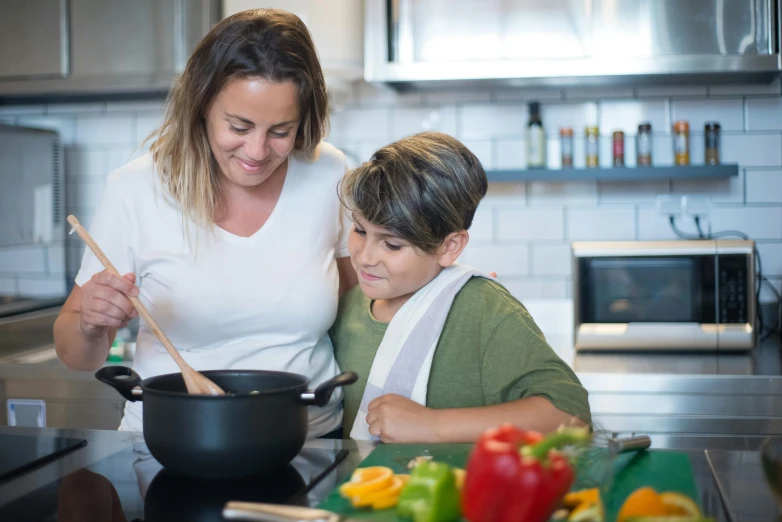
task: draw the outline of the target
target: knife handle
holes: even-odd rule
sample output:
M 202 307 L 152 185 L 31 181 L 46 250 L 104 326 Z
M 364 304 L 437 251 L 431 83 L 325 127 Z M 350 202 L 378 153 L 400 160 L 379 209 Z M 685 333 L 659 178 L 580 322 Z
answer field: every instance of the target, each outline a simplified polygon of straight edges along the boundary
M 645 435 L 640 435 L 638 436 L 626 437 L 622 438 L 610 439 L 608 443 L 610 452 L 613 454 L 618 454 L 647 449 L 651 446 L 651 440 L 649 436 Z
M 241 520 L 263 522 L 338 522 L 341 518 L 334 513 L 318 509 L 303 507 L 247 502 L 230 501 L 225 504 L 221 515 L 227 520 Z

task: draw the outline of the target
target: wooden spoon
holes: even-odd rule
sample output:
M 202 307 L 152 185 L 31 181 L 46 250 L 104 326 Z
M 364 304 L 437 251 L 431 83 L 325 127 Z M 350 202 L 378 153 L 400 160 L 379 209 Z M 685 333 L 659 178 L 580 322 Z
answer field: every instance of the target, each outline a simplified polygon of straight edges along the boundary
M 188 393 L 195 394 L 224 395 L 226 392 L 213 382 L 194 369 L 184 360 L 141 302 L 137 297 L 127 296 L 139 314 L 153 331 L 157 337 L 180 368 Z M 97 244 L 80 223 L 75 216 L 70 215 L 66 218 L 76 232 L 108 271 L 122 277 Z

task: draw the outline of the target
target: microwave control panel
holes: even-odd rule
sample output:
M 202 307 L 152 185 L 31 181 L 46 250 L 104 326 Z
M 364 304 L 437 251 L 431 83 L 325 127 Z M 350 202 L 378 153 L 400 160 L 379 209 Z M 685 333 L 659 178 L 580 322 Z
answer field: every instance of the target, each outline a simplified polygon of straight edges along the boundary
M 754 298 L 747 293 L 748 285 L 747 276 L 749 267 L 747 265 L 749 258 L 745 255 L 719 255 L 718 260 L 718 293 L 719 297 L 718 306 L 718 322 L 724 324 L 739 324 L 746 323 L 748 319 L 749 299 Z

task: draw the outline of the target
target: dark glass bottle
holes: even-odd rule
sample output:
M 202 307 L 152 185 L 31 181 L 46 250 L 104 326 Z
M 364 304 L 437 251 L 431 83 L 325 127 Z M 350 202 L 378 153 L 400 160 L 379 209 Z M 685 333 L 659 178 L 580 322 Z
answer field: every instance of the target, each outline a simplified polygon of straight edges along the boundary
M 540 114 L 540 104 L 536 102 L 529 103 L 529 119 L 527 131 L 527 162 L 528 168 L 542 168 L 546 166 L 546 138 Z

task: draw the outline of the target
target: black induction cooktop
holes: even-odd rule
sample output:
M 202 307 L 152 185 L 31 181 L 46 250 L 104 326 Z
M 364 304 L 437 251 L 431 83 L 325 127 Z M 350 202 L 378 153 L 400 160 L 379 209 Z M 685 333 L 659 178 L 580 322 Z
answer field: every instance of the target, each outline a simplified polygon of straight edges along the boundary
M 0 434 L 0 483 L 4 482 L 37 467 L 47 463 L 87 444 L 87 440 L 83 439 L 56 437 Z
M 49 484 L 42 484 L 37 490 L 0 508 L 0 522 L 24 521 L 28 522 L 111 521 L 115 522 L 194 521 L 222 521 L 221 511 L 225 503 L 231 500 L 309 506 L 315 504 L 336 486 L 336 474 L 333 470 L 349 453 L 345 450 L 306 448 L 286 467 L 254 477 L 240 479 L 218 480 L 200 479 L 181 476 L 162 467 L 151 455 L 142 442 Z

